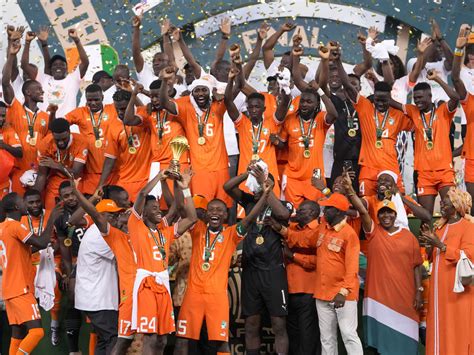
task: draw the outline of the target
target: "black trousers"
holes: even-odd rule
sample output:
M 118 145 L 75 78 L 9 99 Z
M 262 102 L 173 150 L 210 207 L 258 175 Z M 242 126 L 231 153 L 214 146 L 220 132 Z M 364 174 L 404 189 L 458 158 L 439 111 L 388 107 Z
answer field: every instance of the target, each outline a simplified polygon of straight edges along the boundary
M 90 320 L 93 327 L 97 335 L 97 342 L 95 350 L 95 355 L 106 355 L 110 354 L 115 343 L 117 339 L 118 329 L 118 311 L 110 310 L 104 310 L 100 311 L 86 311 L 84 312 Z
M 317 355 L 321 354 L 320 334 L 316 307 L 314 298 L 312 294 L 299 293 L 295 294 L 289 294 L 289 306 L 287 320 L 287 330 L 289 341 L 289 355 Z

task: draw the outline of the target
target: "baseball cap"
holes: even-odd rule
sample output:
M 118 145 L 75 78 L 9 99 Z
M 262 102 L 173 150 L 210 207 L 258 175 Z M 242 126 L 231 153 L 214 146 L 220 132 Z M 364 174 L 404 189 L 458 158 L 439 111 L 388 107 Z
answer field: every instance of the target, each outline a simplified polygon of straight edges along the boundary
M 394 202 L 390 201 L 391 200 L 384 199 L 384 200 L 379 202 L 377 205 L 377 214 L 383 208 L 388 208 L 397 213 L 397 210 L 395 205 Z
M 92 82 L 95 83 L 99 82 L 101 78 L 107 78 L 112 79 L 112 76 L 110 74 L 103 70 L 100 70 L 95 73 L 92 78 Z
M 114 201 L 110 199 L 102 199 L 96 206 L 97 211 L 101 213 L 104 212 L 111 212 L 109 213 L 119 212 L 125 210 L 124 208 L 118 207 Z
M 204 196 L 198 195 L 194 195 L 193 197 L 193 201 L 196 209 L 200 208 L 206 210 L 207 210 L 208 201 L 207 200 Z
M 333 193 L 330 197 L 325 199 L 321 200 L 318 202 L 320 206 L 333 207 L 337 208 L 337 209 L 342 211 L 346 211 L 350 208 L 350 204 L 348 200 L 343 194 L 337 193 Z

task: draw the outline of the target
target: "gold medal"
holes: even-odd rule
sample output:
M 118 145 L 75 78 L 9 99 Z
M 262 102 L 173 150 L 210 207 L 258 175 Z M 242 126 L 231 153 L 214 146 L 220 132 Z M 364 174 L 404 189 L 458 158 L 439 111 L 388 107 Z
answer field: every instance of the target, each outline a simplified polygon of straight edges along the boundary
M 98 140 L 95 140 L 95 147 L 97 148 L 101 148 L 102 146 L 102 141 L 100 139 L 96 139 Z
M 378 149 L 381 149 L 383 146 L 383 142 L 381 140 L 377 140 L 375 143 L 375 147 Z
M 434 147 L 434 145 L 432 141 L 427 141 L 426 146 L 426 147 L 428 150 L 432 150 Z
M 304 158 L 308 159 L 309 157 L 310 159 L 311 154 L 309 149 L 305 149 L 303 153 Z
M 252 161 L 258 161 L 260 158 L 258 154 L 253 154 L 251 158 Z
M 199 137 L 197 142 L 198 142 L 199 145 L 203 145 L 207 142 L 206 141 L 204 137 Z
M 35 137 L 30 137 L 29 142 L 29 143 L 31 146 L 35 146 L 37 142 Z
M 202 269 L 204 272 L 208 272 L 210 270 L 210 266 L 211 267 L 209 262 L 204 262 L 202 265 Z
M 264 242 L 264 237 L 262 235 L 258 235 L 256 239 L 256 244 L 258 245 L 262 245 Z
M 70 247 L 72 244 L 72 239 L 68 237 L 69 238 L 64 239 L 64 242 L 63 242 L 66 247 Z
M 356 135 L 356 130 L 352 128 L 348 130 L 348 135 L 351 137 L 355 137 Z
M 137 149 L 135 147 L 131 146 L 130 146 L 128 150 L 129 153 L 133 155 L 137 153 Z

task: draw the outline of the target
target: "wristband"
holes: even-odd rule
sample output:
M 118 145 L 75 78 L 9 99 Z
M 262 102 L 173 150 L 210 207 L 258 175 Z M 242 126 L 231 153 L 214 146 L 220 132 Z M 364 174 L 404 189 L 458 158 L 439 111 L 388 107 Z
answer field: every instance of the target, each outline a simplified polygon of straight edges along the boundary
M 464 49 L 460 48 L 455 48 L 454 53 L 455 57 L 456 56 L 462 57 L 464 54 Z
M 187 189 L 183 189 L 182 191 L 184 198 L 188 198 L 191 197 L 191 193 L 189 188 L 185 188 Z
M 320 97 L 325 95 L 325 92 L 320 88 L 318 88 L 317 92 Z
M 328 196 L 331 192 L 331 190 L 327 187 L 325 187 L 321 192 L 326 196 Z

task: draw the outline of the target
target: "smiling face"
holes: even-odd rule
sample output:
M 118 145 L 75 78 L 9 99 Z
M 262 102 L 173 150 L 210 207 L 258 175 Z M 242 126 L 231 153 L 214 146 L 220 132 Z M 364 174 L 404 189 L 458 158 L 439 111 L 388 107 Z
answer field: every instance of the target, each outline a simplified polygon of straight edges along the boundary
M 342 80 L 341 80 L 338 72 L 337 69 L 331 71 L 328 78 L 329 82 L 328 83 L 331 91 L 334 92 L 341 88 L 342 84 Z
M 220 228 L 225 222 L 228 216 L 227 211 L 227 207 L 224 202 L 218 200 L 214 200 L 209 202 L 207 208 L 207 214 L 206 212 L 208 222 L 211 229 L 216 230 Z
M 158 225 L 161 222 L 162 218 L 161 209 L 160 211 L 159 202 L 156 200 L 148 200 L 145 205 L 143 212 L 143 216 L 145 220 L 154 225 Z
M 43 102 L 44 96 L 44 92 L 40 83 L 36 81 L 28 81 L 23 85 L 27 85 L 25 91 L 25 96 L 29 97 L 33 102 Z
M 57 59 L 52 62 L 51 67 L 51 74 L 55 80 L 61 80 L 65 78 L 67 74 L 67 63 L 62 60 L 58 59 Z
M 417 90 L 413 92 L 413 99 L 415 104 L 418 108 L 420 111 L 424 112 L 428 111 L 431 107 L 432 99 L 432 95 L 431 90 Z
M 40 195 L 30 195 L 24 198 L 25 206 L 27 210 L 28 214 L 37 217 L 41 215 L 43 207 L 42 201 Z
M 192 94 L 199 108 L 207 108 L 208 105 L 210 101 L 210 92 L 208 87 L 204 86 L 196 86 L 192 92 Z
M 393 227 L 395 223 L 397 213 L 389 208 L 383 207 L 385 208 L 380 209 L 377 214 L 379 222 L 382 227 L 387 230 Z

